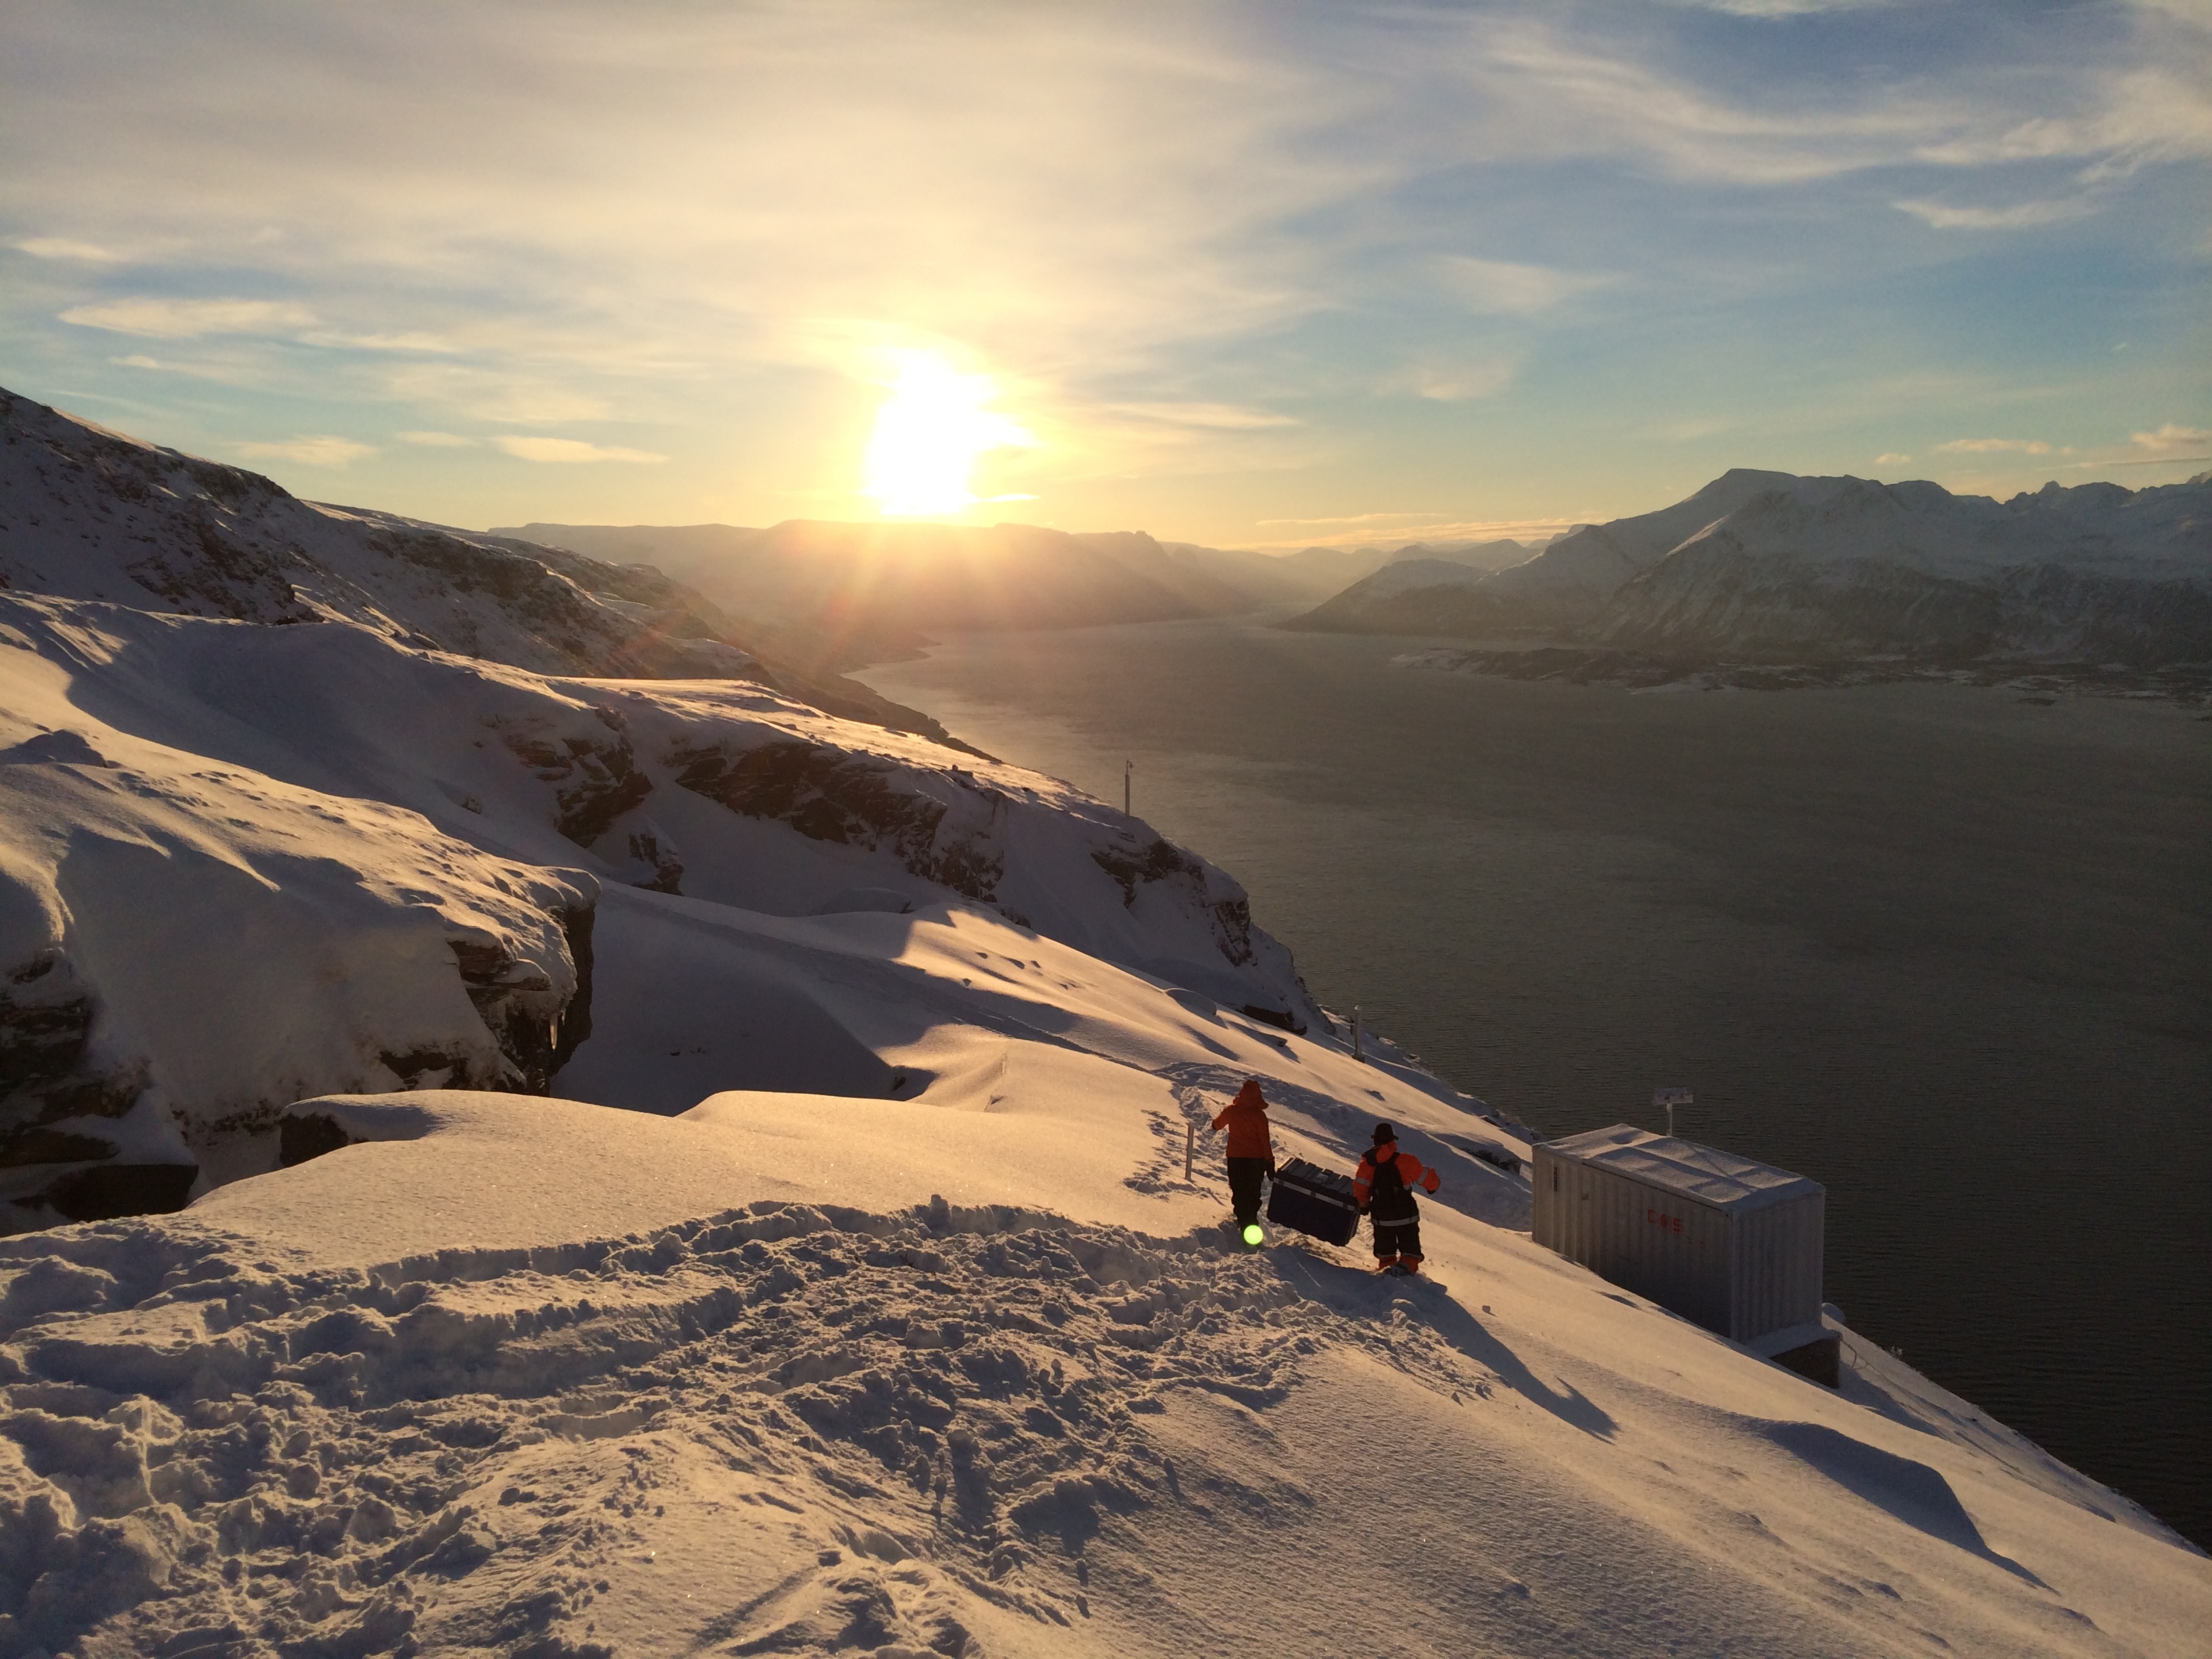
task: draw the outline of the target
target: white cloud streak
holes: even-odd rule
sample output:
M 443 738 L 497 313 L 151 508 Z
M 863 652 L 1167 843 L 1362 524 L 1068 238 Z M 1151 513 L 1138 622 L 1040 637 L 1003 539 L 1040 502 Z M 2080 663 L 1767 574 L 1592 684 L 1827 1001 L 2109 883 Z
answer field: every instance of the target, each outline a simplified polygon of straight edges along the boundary
M 181 299 L 137 297 L 75 307 L 58 314 L 61 321 L 82 326 L 149 337 L 192 338 L 217 334 L 270 335 L 311 326 L 316 319 L 308 307 L 294 302 L 229 299 Z
M 2166 459 L 2212 447 L 2212 429 L 2184 426 L 2169 422 L 2155 431 L 2132 434 L 2130 441 L 2138 449 L 2154 459 Z
M 2045 455 L 2051 452 L 2051 447 L 2047 441 L 1997 438 L 1957 439 L 1935 446 L 1936 453 L 1955 454 L 1983 454 L 2005 453 L 2018 453 L 2033 455 Z
M 329 435 L 313 435 L 278 441 L 243 442 L 234 447 L 238 453 L 249 459 L 281 459 L 310 466 L 337 468 L 378 453 L 374 447 L 348 439 Z
M 14 246 L 20 251 L 42 259 L 79 261 L 97 264 L 119 263 L 123 256 L 91 243 L 66 238 L 32 238 L 15 242 Z
M 2025 202 L 2002 207 L 1959 206 L 1927 199 L 1900 199 L 1892 205 L 1937 229 L 2021 229 L 2051 225 L 2081 217 L 2094 210 L 2094 204 L 2085 195 L 2069 198 Z
M 652 465 L 665 463 L 669 457 L 632 448 L 602 446 L 585 441 L 544 436 L 503 434 L 494 440 L 498 447 L 511 456 L 531 462 L 544 464 L 584 464 L 616 463 Z
M 1173 425 L 1231 430 L 1248 430 L 1298 425 L 1297 418 L 1281 414 L 1219 404 L 1138 403 L 1113 404 L 1114 410 Z

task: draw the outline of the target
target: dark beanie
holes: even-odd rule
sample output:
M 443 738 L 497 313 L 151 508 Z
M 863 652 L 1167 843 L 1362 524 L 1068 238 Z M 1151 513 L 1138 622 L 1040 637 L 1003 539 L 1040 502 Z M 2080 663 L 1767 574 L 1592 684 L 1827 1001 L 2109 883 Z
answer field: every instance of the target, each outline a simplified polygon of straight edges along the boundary
M 1380 1121 L 1376 1124 L 1373 1133 L 1373 1143 L 1377 1146 L 1395 1142 L 1395 1136 L 1393 1125 L 1387 1121 Z

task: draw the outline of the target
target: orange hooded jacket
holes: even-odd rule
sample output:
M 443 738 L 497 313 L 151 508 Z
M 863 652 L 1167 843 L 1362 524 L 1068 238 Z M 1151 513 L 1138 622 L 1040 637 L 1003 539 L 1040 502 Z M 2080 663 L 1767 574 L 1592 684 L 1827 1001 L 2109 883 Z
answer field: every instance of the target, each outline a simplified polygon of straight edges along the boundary
M 1247 1079 L 1231 1103 L 1213 1118 L 1212 1127 L 1218 1131 L 1226 1126 L 1229 1131 L 1225 1156 L 1232 1158 L 1252 1158 L 1273 1162 L 1269 1122 L 1266 1114 L 1266 1103 L 1256 1079 Z

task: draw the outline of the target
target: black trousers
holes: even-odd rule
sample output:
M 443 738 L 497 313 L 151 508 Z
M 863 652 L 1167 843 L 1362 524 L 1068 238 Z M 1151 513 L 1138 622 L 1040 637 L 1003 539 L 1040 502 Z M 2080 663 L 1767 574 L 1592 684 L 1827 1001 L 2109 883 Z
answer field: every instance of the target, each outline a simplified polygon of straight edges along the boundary
M 1260 1210 L 1262 1178 L 1268 1167 L 1267 1160 L 1262 1158 L 1231 1157 L 1226 1161 L 1235 1218 L 1241 1227 L 1256 1221 Z
M 1419 1216 L 1415 1215 L 1394 1222 L 1376 1221 L 1373 1228 L 1375 1253 L 1379 1261 L 1397 1258 L 1422 1259 Z

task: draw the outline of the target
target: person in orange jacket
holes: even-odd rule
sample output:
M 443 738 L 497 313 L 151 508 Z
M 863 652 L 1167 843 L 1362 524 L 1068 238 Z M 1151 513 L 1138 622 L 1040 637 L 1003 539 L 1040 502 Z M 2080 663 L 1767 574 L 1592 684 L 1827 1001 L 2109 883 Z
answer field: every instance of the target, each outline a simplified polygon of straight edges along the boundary
M 1266 1103 L 1257 1079 L 1248 1077 L 1230 1104 L 1212 1120 L 1214 1131 L 1227 1127 L 1226 1164 L 1237 1231 L 1256 1224 L 1261 1200 L 1262 1176 L 1273 1178 L 1275 1164 Z
M 1371 1151 L 1361 1159 L 1352 1183 L 1355 1201 L 1363 1212 L 1370 1213 L 1377 1271 L 1395 1270 L 1418 1274 L 1423 1258 L 1419 1237 L 1418 1206 L 1412 1189 L 1417 1185 L 1433 1195 L 1441 1186 L 1438 1173 L 1396 1147 L 1394 1125 L 1385 1121 L 1375 1125 Z

